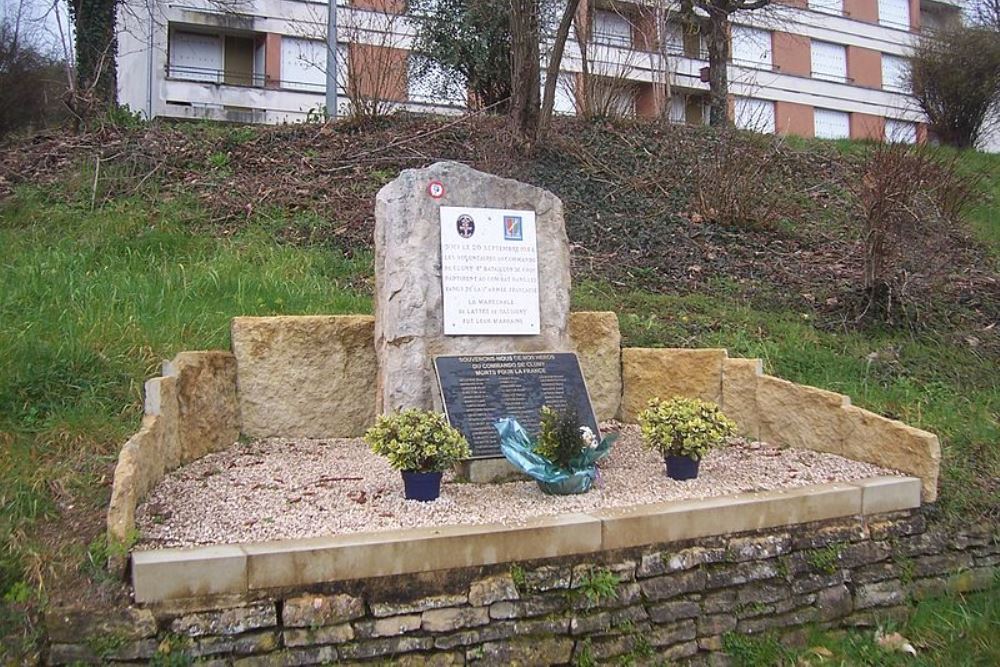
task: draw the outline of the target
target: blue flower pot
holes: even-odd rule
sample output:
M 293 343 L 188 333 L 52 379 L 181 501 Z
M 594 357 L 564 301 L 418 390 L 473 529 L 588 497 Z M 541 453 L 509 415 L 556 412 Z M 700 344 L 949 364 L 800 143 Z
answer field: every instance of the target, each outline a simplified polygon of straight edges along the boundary
M 672 479 L 682 481 L 696 478 L 698 474 L 700 459 L 695 459 L 685 456 L 672 456 L 668 455 L 664 457 L 666 468 L 667 476 Z
M 443 472 L 431 472 L 401 471 L 404 484 L 404 496 L 406 499 L 422 501 L 432 501 L 437 499 L 440 494 L 440 489 Z

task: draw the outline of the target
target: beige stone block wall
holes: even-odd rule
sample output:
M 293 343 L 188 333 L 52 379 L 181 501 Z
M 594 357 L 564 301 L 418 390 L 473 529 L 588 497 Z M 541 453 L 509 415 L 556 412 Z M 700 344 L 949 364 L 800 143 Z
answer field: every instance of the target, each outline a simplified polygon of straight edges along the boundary
M 667 398 L 677 395 L 718 402 L 725 414 L 736 421 L 743 435 L 777 445 L 821 451 L 875 464 L 920 478 L 924 503 L 936 500 L 940 461 L 939 439 L 933 434 L 852 406 L 847 396 L 763 374 L 760 359 L 728 358 L 725 350 L 692 350 L 624 348 L 622 352 L 623 395 L 620 416 L 623 421 L 633 422 L 651 397 Z
M 182 464 L 232 445 L 239 437 L 236 387 L 235 358 L 229 352 L 211 351 L 207 352 L 183 352 L 164 364 L 164 376 L 151 379 L 145 385 L 144 416 L 140 430 L 128 440 L 121 450 L 115 470 L 107 520 L 109 540 L 126 543 L 134 532 L 136 507 L 165 474 Z
M 936 435 L 910 426 L 900 421 L 889 419 L 858 407 L 846 407 L 841 410 L 846 424 L 844 431 L 843 456 L 865 461 L 904 472 L 922 479 L 922 498 L 925 503 L 936 499 L 941 455 L 940 443 Z
M 359 437 L 375 420 L 376 359 L 374 345 L 374 318 L 370 316 L 283 316 L 279 317 L 236 317 L 232 323 L 232 346 L 235 357 L 241 432 L 248 437 Z
M 165 472 L 163 457 L 163 419 L 155 415 L 148 415 L 143 418 L 141 429 L 129 439 L 121 450 L 115 470 L 107 519 L 109 539 L 120 544 L 129 541 L 135 528 L 135 513 L 138 503 L 162 478 Z
M 722 399 L 722 377 L 723 363 L 727 356 L 725 349 L 625 348 L 622 351 L 622 372 L 623 392 L 620 416 L 623 421 L 635 422 L 639 413 L 652 397 L 669 398 L 673 396 L 683 396 L 721 403 Z
M 842 455 L 842 446 L 846 423 L 839 408 L 851 404 L 846 396 L 823 390 L 796 384 L 782 379 L 765 375 L 759 378 L 757 389 L 757 404 L 760 423 L 760 439 L 772 444 L 808 449 Z
M 758 380 L 756 400 L 760 423 L 760 439 L 771 443 L 832 453 L 847 458 L 871 463 L 921 478 L 923 502 L 931 502 L 936 499 L 940 462 L 940 444 L 936 435 L 852 406 L 847 396 L 763 375 Z
M 236 361 L 233 353 L 221 351 L 199 351 L 195 352 L 181 352 L 172 360 L 164 364 L 164 376 L 176 376 L 180 454 L 181 464 L 198 459 L 206 454 L 227 448 L 239 438 L 239 417 L 236 392 Z
M 743 436 L 757 440 L 761 439 L 760 432 L 760 422 L 756 399 L 759 378 L 763 375 L 761 359 L 725 358 L 723 362 L 722 379 L 722 400 L 720 404 L 724 414 L 736 422 Z
M 602 421 L 615 418 L 618 414 L 622 397 L 621 336 L 617 314 L 613 312 L 572 312 L 569 318 L 569 334 L 578 357 L 597 418 Z

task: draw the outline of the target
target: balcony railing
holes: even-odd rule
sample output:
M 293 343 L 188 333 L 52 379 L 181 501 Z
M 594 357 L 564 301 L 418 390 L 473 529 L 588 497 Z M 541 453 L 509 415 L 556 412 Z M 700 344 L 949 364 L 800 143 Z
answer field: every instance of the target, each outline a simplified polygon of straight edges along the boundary
M 167 65 L 167 78 L 190 81 L 251 87 L 264 87 L 265 75 L 258 73 L 248 73 L 244 71 L 238 71 L 182 65 Z

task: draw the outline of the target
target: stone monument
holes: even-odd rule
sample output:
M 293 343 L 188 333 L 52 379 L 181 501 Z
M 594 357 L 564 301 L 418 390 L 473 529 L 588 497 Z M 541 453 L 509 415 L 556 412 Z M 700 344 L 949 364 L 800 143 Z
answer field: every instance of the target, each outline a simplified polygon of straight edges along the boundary
M 435 356 L 496 353 L 567 352 L 573 350 L 568 331 L 570 299 L 570 257 L 561 201 L 550 192 L 523 183 L 483 173 L 457 162 L 440 162 L 423 169 L 406 170 L 379 191 L 376 200 L 375 257 L 375 345 L 378 363 L 376 405 L 380 413 L 412 408 L 442 409 L 433 363 Z

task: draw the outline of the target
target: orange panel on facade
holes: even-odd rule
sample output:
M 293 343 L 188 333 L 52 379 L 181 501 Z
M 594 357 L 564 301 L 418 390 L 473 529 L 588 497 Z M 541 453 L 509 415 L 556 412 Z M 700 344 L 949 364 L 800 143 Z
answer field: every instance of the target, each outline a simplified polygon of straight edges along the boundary
M 661 105 L 658 99 L 657 90 L 660 86 L 650 83 L 641 83 L 637 86 L 636 93 L 636 114 L 638 117 L 650 119 L 658 117 Z
M 281 35 L 276 33 L 267 33 L 265 37 L 265 86 L 269 88 L 279 88 L 281 84 Z
M 856 20 L 874 23 L 878 23 L 878 4 L 877 0 L 844 0 L 844 6 L 845 14 L 850 18 Z
M 408 97 L 407 84 L 407 76 L 408 50 L 381 47 L 356 43 L 350 45 L 349 67 L 352 90 L 357 90 L 363 97 L 402 101 L 406 101 Z
M 406 10 L 407 5 L 406 0 L 353 0 L 351 4 L 354 8 L 371 10 L 386 13 L 399 14 L 403 14 Z
M 775 125 L 776 133 L 784 135 L 794 135 L 804 137 L 814 137 L 814 115 L 812 106 L 788 102 L 776 101 L 775 106 Z
M 909 0 L 910 24 L 911 31 L 916 32 L 920 30 L 921 24 L 921 4 L 920 0 Z
M 850 82 L 858 86 L 880 89 L 882 85 L 881 72 L 881 52 L 854 46 L 847 46 L 847 72 Z
M 775 31 L 772 35 L 772 55 L 773 63 L 780 73 L 804 76 L 810 76 L 811 68 L 810 38 L 805 36 Z
M 878 141 L 882 141 L 885 133 L 885 122 L 883 117 L 869 114 L 857 113 L 850 113 L 850 139 L 866 139 Z

